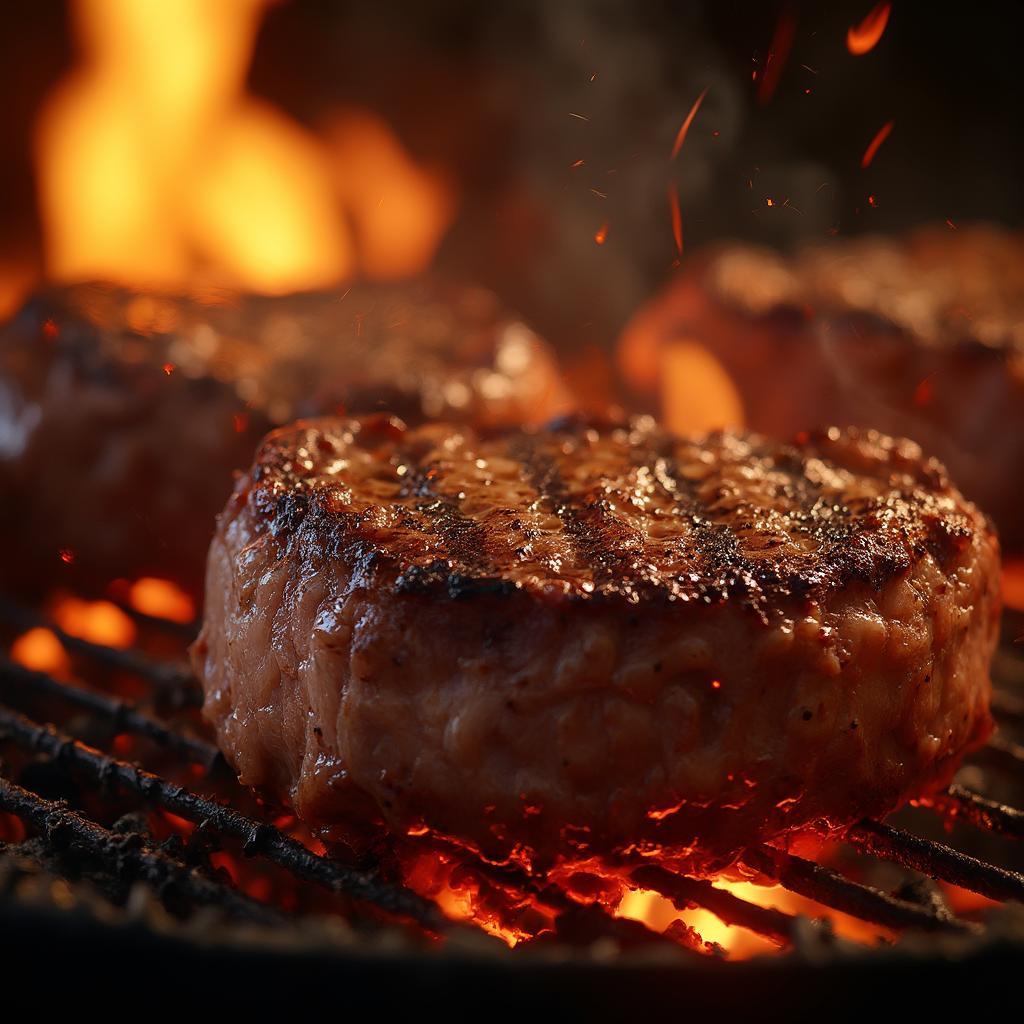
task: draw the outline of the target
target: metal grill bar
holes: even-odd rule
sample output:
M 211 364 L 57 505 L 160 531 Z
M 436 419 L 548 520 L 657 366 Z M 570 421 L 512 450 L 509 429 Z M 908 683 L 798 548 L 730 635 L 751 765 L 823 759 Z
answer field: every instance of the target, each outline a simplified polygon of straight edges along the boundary
M 100 784 L 115 784 L 196 824 L 204 824 L 243 842 L 246 853 L 261 855 L 301 878 L 330 890 L 374 905 L 390 913 L 412 919 L 428 931 L 438 933 L 446 930 L 448 923 L 436 906 L 407 889 L 390 884 L 374 872 L 352 868 L 314 853 L 273 826 L 248 817 L 131 764 L 109 756 L 48 726 L 42 726 L 0 704 L 0 734 L 23 747 L 75 766 Z
M 852 881 L 834 870 L 786 852 L 765 846 L 745 850 L 742 861 L 757 871 L 777 880 L 785 888 L 831 908 L 861 919 L 893 930 L 916 929 L 934 932 L 980 932 L 978 926 L 913 902 L 896 898 L 872 887 Z
M 0 659 L 0 678 L 36 693 L 51 696 L 106 719 L 117 732 L 126 732 L 145 737 L 198 763 L 209 769 L 223 760 L 218 748 L 206 742 L 169 728 L 157 719 L 139 711 L 129 702 L 95 691 L 58 681 L 47 674 L 25 668 L 5 659 Z
M 279 925 L 284 919 L 283 914 L 275 908 L 254 900 L 230 886 L 221 884 L 163 852 L 144 843 L 138 835 L 121 835 L 106 829 L 67 807 L 65 803 L 48 800 L 0 777 L 0 810 L 16 815 L 43 833 L 55 849 L 65 845 L 101 863 L 115 865 L 115 873 L 136 880 L 145 881 L 165 898 L 171 886 L 190 902 L 218 906 L 236 916 L 268 925 Z
M 698 906 L 710 911 L 726 923 L 746 928 L 759 934 L 780 945 L 792 944 L 795 936 L 796 918 L 784 912 L 750 903 L 723 889 L 718 888 L 706 881 L 676 874 L 656 865 L 644 865 L 629 872 L 629 880 L 637 888 L 651 890 L 666 898 L 679 910 L 684 911 Z
M 992 737 L 982 752 L 998 761 L 1003 768 L 1014 773 L 1024 771 L 1024 746 L 997 735 Z
M 487 861 L 454 842 L 438 836 L 432 836 L 426 841 L 410 839 L 409 846 L 421 847 L 431 852 L 439 852 L 463 864 L 467 863 L 473 872 L 501 888 L 509 889 L 519 894 L 531 896 L 558 915 L 557 926 L 560 932 L 573 931 L 575 924 L 585 918 L 591 939 L 604 937 L 611 938 L 625 947 L 654 942 L 667 944 L 688 951 L 673 940 L 669 940 L 640 922 L 611 916 L 596 903 L 579 901 L 570 895 L 565 888 L 529 873 L 511 863 L 498 864 Z
M 1024 839 L 1024 811 L 992 800 L 956 784 L 945 794 L 930 799 L 929 804 L 949 817 L 962 818 L 979 828 L 1017 839 Z
M 413 920 L 432 933 L 453 928 L 433 903 L 383 879 L 377 872 L 354 869 L 316 854 L 267 823 L 249 818 L 136 766 L 117 759 L 0 705 L 0 737 L 75 767 L 99 783 L 113 783 L 184 818 L 242 841 L 247 853 L 260 855 L 300 878 Z M 829 868 L 770 847 L 746 851 L 745 864 L 814 902 L 894 930 L 914 929 L 968 933 L 980 928 L 954 917 L 942 907 L 929 907 L 856 882 Z M 849 842 L 870 854 L 999 900 L 1024 899 L 1024 876 L 878 822 L 863 821 L 848 831 Z M 0 660 L 0 678 L 32 692 L 54 697 L 105 719 L 117 730 L 146 737 L 200 764 L 212 765 L 220 754 L 212 744 L 187 736 L 127 702 Z M 772 908 L 762 908 L 706 881 L 682 876 L 656 864 L 627 867 L 628 884 L 658 892 L 680 909 L 704 907 L 729 924 L 747 928 L 781 945 L 793 943 L 799 918 Z M 607 935 L 626 945 L 661 939 L 642 924 L 614 918 L 595 905 L 576 902 L 564 889 L 506 866 L 490 865 L 459 849 L 469 859 L 466 866 L 512 891 L 529 894 L 558 914 L 559 924 L 584 915 L 592 936 Z M 70 636 L 45 617 L 0 601 L 0 617 L 21 627 L 40 626 L 51 629 L 66 648 L 169 689 L 189 703 L 197 701 L 199 690 L 186 667 L 154 662 L 137 652 L 118 650 Z M 927 806 L 996 833 L 1024 839 L 1024 812 L 956 786 Z M 44 822 L 80 821 L 104 850 L 118 837 L 61 806 L 4 781 L 8 793 L 24 794 L 6 798 L 25 810 L 23 817 L 49 834 L 61 835 Z M 1024 747 L 997 736 L 985 750 L 1016 772 L 1024 765 Z M 992 707 L 1003 719 L 1024 721 L 1024 700 L 998 693 Z M 182 872 L 192 870 L 168 857 Z
M 847 830 L 846 838 L 856 846 L 874 855 L 999 901 L 1015 900 L 1024 902 L 1024 875 L 1003 869 L 958 851 L 946 845 L 922 838 L 880 822 L 862 821 Z
M 992 694 L 991 706 L 992 710 L 997 716 L 1006 720 L 1012 720 L 1024 724 L 1024 698 L 1005 691 L 997 691 Z

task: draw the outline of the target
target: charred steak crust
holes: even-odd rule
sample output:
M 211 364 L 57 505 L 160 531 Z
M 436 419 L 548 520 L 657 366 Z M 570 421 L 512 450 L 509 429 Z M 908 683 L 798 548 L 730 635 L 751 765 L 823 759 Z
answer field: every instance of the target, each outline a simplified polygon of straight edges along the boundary
M 116 576 L 163 575 L 200 592 L 203 564 L 215 516 L 231 489 L 234 470 L 246 467 L 257 442 L 270 428 L 301 416 L 372 411 L 385 406 L 414 423 L 434 416 L 498 427 L 540 421 L 567 407 L 567 397 L 552 353 L 540 339 L 485 290 L 432 279 L 388 285 L 363 284 L 336 291 L 273 297 L 218 295 L 196 297 L 147 294 L 105 285 L 56 286 L 35 296 L 0 332 L 0 484 L 12 499 L 1 522 L 23 542 L 19 556 L 6 560 L 3 585 L 50 587 L 55 582 L 99 590 Z M 73 561 L 65 567 L 57 557 L 62 548 L 72 551 Z M 76 502 L 66 501 L 70 482 Z
M 513 432 L 488 438 L 447 424 L 408 432 L 389 418 L 356 422 L 315 421 L 269 435 L 258 454 L 251 499 L 273 536 L 286 544 L 322 544 L 336 557 L 369 560 L 401 590 L 464 596 L 525 590 L 552 597 L 621 600 L 632 605 L 654 599 L 715 603 L 728 599 L 767 612 L 782 599 L 822 599 L 830 591 L 858 581 L 879 589 L 928 553 L 942 566 L 970 543 L 981 518 L 952 488 L 940 463 L 922 458 L 918 446 L 863 430 L 821 431 L 788 445 L 720 431 L 698 440 L 675 439 L 643 418 L 618 426 L 567 420 L 548 433 Z M 350 467 L 334 469 L 339 453 L 354 450 L 369 462 L 373 491 L 346 482 Z
M 700 870 L 721 866 L 743 846 L 811 827 L 838 827 L 945 783 L 962 755 L 990 732 L 988 667 L 998 624 L 998 544 L 987 520 L 913 444 L 870 432 L 829 430 L 785 445 L 731 432 L 681 440 L 643 419 L 617 425 L 567 421 L 550 429 L 485 435 L 449 423 L 410 429 L 387 417 L 302 422 L 269 435 L 219 521 L 208 564 L 206 621 L 193 653 L 209 716 L 243 781 L 287 801 L 328 840 L 380 825 L 399 832 L 431 828 L 496 855 L 544 866 L 608 852 L 665 850 Z

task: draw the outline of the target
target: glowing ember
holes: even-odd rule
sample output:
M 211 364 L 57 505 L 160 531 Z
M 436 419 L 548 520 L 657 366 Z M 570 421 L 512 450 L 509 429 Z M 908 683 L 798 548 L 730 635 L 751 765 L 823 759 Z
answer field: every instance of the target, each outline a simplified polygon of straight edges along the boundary
M 888 137 L 893 129 L 894 121 L 889 121 L 879 130 L 869 144 L 863 155 L 861 162 L 861 167 L 866 168 L 871 164 L 878 150 Z
M 17 638 L 10 648 L 10 658 L 17 663 L 36 671 L 46 672 L 59 676 L 67 675 L 70 670 L 70 661 L 68 656 L 56 635 L 46 628 L 33 628 Z
M 668 198 L 673 236 L 678 254 L 682 256 L 683 246 L 682 221 L 678 193 L 674 185 L 670 185 L 668 189 Z
M 60 549 L 59 556 L 62 562 L 69 565 L 74 563 L 75 559 L 75 555 L 73 550 L 69 548 Z
M 604 245 L 608 234 L 608 224 L 604 222 L 595 234 L 594 238 L 596 245 Z
M 858 25 L 850 27 L 847 33 L 846 42 L 847 48 L 851 54 L 858 56 L 868 53 L 877 45 L 886 29 L 891 11 L 892 3 L 884 2 L 876 5 Z
M 97 643 L 118 648 L 128 647 L 134 642 L 136 634 L 135 625 L 129 617 L 115 605 L 107 601 L 87 601 L 70 596 L 57 599 L 52 612 L 54 621 L 68 634 Z
M 187 624 L 195 619 L 195 606 L 190 597 L 175 584 L 168 580 L 150 577 L 144 577 L 132 583 L 128 596 L 128 603 L 138 612 L 155 617 Z
M 709 89 L 705 88 L 696 99 L 687 116 L 684 120 L 677 134 L 671 154 L 672 161 L 677 157 L 693 121 Z

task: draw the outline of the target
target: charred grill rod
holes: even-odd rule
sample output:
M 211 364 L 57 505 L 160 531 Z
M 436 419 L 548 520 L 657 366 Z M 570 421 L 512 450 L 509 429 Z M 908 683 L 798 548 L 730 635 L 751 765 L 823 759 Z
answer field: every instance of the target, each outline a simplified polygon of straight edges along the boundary
M 992 696 L 991 703 L 992 711 L 1000 718 L 1024 723 L 1024 697 L 1004 691 L 996 690 Z
M 927 804 L 951 818 L 962 818 L 978 828 L 1017 839 L 1024 839 L 1024 811 L 994 801 L 954 783 L 945 794 L 930 798 Z
M 372 904 L 387 912 L 411 919 L 430 932 L 441 933 L 449 926 L 447 921 L 436 906 L 407 889 L 389 883 L 374 872 L 356 869 L 314 853 L 273 826 L 248 817 L 131 764 L 109 756 L 48 726 L 43 726 L 0 704 L 0 738 L 6 738 L 27 749 L 44 754 L 82 771 L 99 784 L 114 784 L 198 825 L 205 824 L 223 834 L 242 841 L 245 853 L 261 855 L 299 877 L 337 893 Z
M 214 765 L 222 762 L 220 751 L 213 745 L 170 728 L 157 719 L 138 710 L 129 702 L 109 696 L 101 692 L 58 681 L 48 674 L 28 669 L 5 659 L 0 659 L 0 680 L 19 686 L 30 692 L 52 696 L 107 720 L 116 732 L 129 732 L 149 739 L 165 748 L 173 750 L 210 770 Z
M 958 851 L 944 844 L 922 838 L 880 822 L 864 820 L 848 829 L 845 837 L 855 846 L 875 856 L 895 862 L 902 866 L 951 883 L 999 901 L 1015 900 L 1024 902 L 1024 875 L 1003 869 Z
M 219 906 L 234 916 L 269 925 L 276 925 L 284 920 L 283 914 L 275 908 L 254 900 L 235 889 L 209 878 L 158 849 L 150 846 L 137 834 L 122 835 L 109 830 L 71 809 L 65 803 L 48 800 L 0 777 L 0 810 L 15 815 L 45 836 L 53 848 L 68 847 L 96 862 L 114 866 L 115 874 L 134 880 L 146 882 L 166 901 L 173 891 L 190 903 Z
M 726 924 L 739 926 L 755 932 L 780 945 L 789 945 L 794 941 L 796 918 L 784 912 L 750 903 L 704 880 L 676 874 L 658 865 L 645 865 L 632 869 L 626 877 L 632 886 L 653 891 L 667 899 L 681 912 L 698 906 L 712 912 Z
M 942 914 L 919 904 L 897 898 L 872 887 L 850 880 L 835 870 L 786 852 L 765 846 L 745 850 L 742 859 L 743 863 L 763 874 L 774 879 L 785 888 L 823 905 L 858 918 L 893 930 L 916 929 L 935 932 L 977 932 L 981 929 L 972 923 L 958 919 L 947 913 Z
M 979 753 L 986 756 L 1005 770 L 1016 773 L 1024 771 L 1024 746 L 998 735 L 991 737 L 988 743 Z

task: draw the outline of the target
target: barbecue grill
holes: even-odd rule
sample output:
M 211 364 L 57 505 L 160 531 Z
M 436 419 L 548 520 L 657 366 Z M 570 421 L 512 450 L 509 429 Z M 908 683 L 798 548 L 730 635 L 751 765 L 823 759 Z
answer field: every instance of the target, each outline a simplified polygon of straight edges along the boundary
M 502 1006 L 535 1001 L 638 1009 L 685 993 L 688 1005 L 743 1008 L 755 993 L 778 1009 L 809 1005 L 841 981 L 856 1004 L 897 978 L 926 978 L 937 998 L 948 975 L 1006 981 L 1002 966 L 1024 952 L 1022 852 L 1011 843 L 1024 837 L 1024 811 L 1005 803 L 1019 786 L 1024 750 L 1016 741 L 1024 724 L 1022 616 L 1008 612 L 996 665 L 998 737 L 969 761 L 947 793 L 890 821 L 863 821 L 848 830 L 842 848 L 816 860 L 767 846 L 745 851 L 742 868 L 813 902 L 801 915 L 753 903 L 709 881 L 679 875 L 663 864 L 625 864 L 628 885 L 665 896 L 680 910 L 697 907 L 770 940 L 778 954 L 729 963 L 713 945 L 675 925 L 663 933 L 615 915 L 576 890 L 438 847 L 481 893 L 508 907 L 542 908 L 549 924 L 513 950 L 470 920 L 455 920 L 434 901 L 412 890 L 383 861 L 333 857 L 294 831 L 293 821 L 258 803 L 234 781 L 196 715 L 200 693 L 183 660 L 189 630 L 138 614 L 140 648 L 113 648 L 71 635 L 41 613 L 5 603 L 0 620 L 10 635 L 30 627 L 49 629 L 73 659 L 75 678 L 69 681 L 4 660 L 0 667 L 0 813 L 7 840 L 0 849 L 0 913 L 4 964 L 14 977 L 46 976 L 59 963 L 61 978 L 94 981 L 96 969 L 116 970 L 122 987 L 143 989 L 171 977 L 177 997 L 201 994 L 215 969 L 235 1000 L 244 998 L 230 980 L 265 976 L 286 982 L 290 993 L 304 981 L 338 980 L 356 1003 L 411 1007 L 444 1000 L 454 984 L 464 993 L 502 992 Z M 871 946 L 840 937 L 812 908 L 836 911 L 884 931 L 888 938 Z M 983 897 L 984 912 L 956 910 L 948 886 Z

